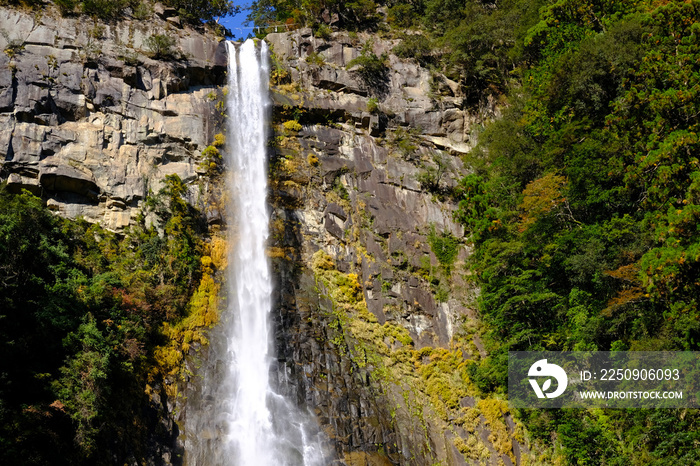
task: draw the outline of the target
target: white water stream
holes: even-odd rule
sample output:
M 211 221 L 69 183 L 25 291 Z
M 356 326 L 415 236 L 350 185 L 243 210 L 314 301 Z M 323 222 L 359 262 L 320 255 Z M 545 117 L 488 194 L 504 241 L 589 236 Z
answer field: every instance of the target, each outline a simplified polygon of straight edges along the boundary
M 228 118 L 226 155 L 229 174 L 227 182 L 231 198 L 227 203 L 231 249 L 227 271 L 227 307 L 218 326 L 212 333 L 208 364 L 202 371 L 201 390 L 193 396 L 192 405 L 188 397 L 185 424 L 185 464 L 203 466 L 321 466 L 324 462 L 318 426 L 311 415 L 277 393 L 270 383 L 270 369 L 273 358 L 269 317 L 271 311 L 272 277 L 265 251 L 269 230 L 269 215 L 267 207 L 267 130 L 270 107 L 268 85 L 269 67 L 266 43 L 249 40 L 239 46 L 227 43 L 229 55 L 227 109 Z

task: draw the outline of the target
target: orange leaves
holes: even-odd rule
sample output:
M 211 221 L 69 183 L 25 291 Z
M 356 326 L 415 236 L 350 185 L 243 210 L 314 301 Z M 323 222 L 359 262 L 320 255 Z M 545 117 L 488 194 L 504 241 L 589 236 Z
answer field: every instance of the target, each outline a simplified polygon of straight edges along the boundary
M 639 301 L 646 297 L 639 287 L 635 287 L 628 289 L 624 289 L 618 292 L 616 296 L 609 300 L 605 309 L 603 309 L 602 314 L 607 317 L 613 315 L 614 311 L 622 307 Z
M 643 291 L 641 285 L 639 262 L 634 263 L 622 266 L 615 270 L 603 272 L 608 276 L 622 281 L 623 288 L 611 299 L 607 303 L 606 307 L 602 310 L 602 314 L 607 317 L 611 316 L 614 311 L 624 306 L 638 302 L 647 297 Z
M 624 281 L 630 283 L 639 283 L 639 264 L 633 263 L 620 267 L 613 271 L 609 271 L 603 272 L 607 275 Z
M 522 219 L 519 228 L 521 232 L 526 230 L 538 220 L 551 212 L 566 201 L 562 194 L 567 182 L 565 177 L 552 173 L 550 173 L 540 178 L 529 183 L 525 188 L 523 192 L 523 201 L 519 207 L 524 211 L 521 217 Z

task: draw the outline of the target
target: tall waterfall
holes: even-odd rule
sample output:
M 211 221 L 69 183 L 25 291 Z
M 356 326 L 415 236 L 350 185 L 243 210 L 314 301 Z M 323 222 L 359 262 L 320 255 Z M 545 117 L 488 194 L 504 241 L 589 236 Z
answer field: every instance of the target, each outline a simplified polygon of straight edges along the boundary
M 268 53 L 266 43 L 249 40 L 241 45 L 227 44 L 229 55 L 227 108 L 228 119 L 226 155 L 229 175 L 227 181 L 230 197 L 227 202 L 231 248 L 227 270 L 227 307 L 217 328 L 212 331 L 208 361 L 200 371 L 200 388 L 186 402 L 185 433 L 185 457 L 187 465 L 276 466 L 320 466 L 324 463 L 318 426 L 312 416 L 278 393 L 270 383 L 270 372 L 273 359 L 269 315 L 271 311 L 272 277 L 265 251 L 269 230 L 269 215 L 267 207 L 267 132 L 269 107 L 268 86 Z

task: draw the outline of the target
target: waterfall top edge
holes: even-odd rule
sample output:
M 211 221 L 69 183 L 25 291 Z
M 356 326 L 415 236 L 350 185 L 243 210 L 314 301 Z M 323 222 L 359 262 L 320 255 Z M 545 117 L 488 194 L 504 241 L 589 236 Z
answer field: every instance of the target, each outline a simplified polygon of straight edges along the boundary
M 256 48 L 263 46 L 260 44 L 265 44 L 266 47 L 267 43 L 265 39 L 253 38 L 248 38 L 247 40 L 241 41 L 226 40 L 227 47 L 233 47 L 237 50 L 245 44 L 249 42 L 253 42 Z

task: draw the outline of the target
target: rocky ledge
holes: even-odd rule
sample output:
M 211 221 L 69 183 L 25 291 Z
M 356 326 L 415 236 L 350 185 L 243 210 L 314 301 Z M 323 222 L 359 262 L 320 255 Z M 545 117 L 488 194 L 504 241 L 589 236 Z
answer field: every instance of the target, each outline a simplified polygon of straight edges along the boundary
M 83 17 L 61 17 L 53 6 L 36 13 L 1 7 L 0 13 L 0 84 L 0 180 L 5 180 L 12 191 L 28 190 L 47 199 L 49 207 L 65 217 L 82 217 L 117 231 L 129 225 L 149 191 L 157 192 L 164 176 L 174 174 L 191 183 L 202 176 L 198 166 L 202 151 L 213 136 L 219 97 L 217 86 L 225 81 L 226 59 L 225 45 L 212 34 L 181 26 L 174 16 L 176 12 L 157 7 L 149 21 L 125 20 L 110 24 Z M 166 36 L 175 40 L 160 60 L 153 50 L 152 38 Z M 197 190 L 192 188 L 192 204 L 197 204 Z

